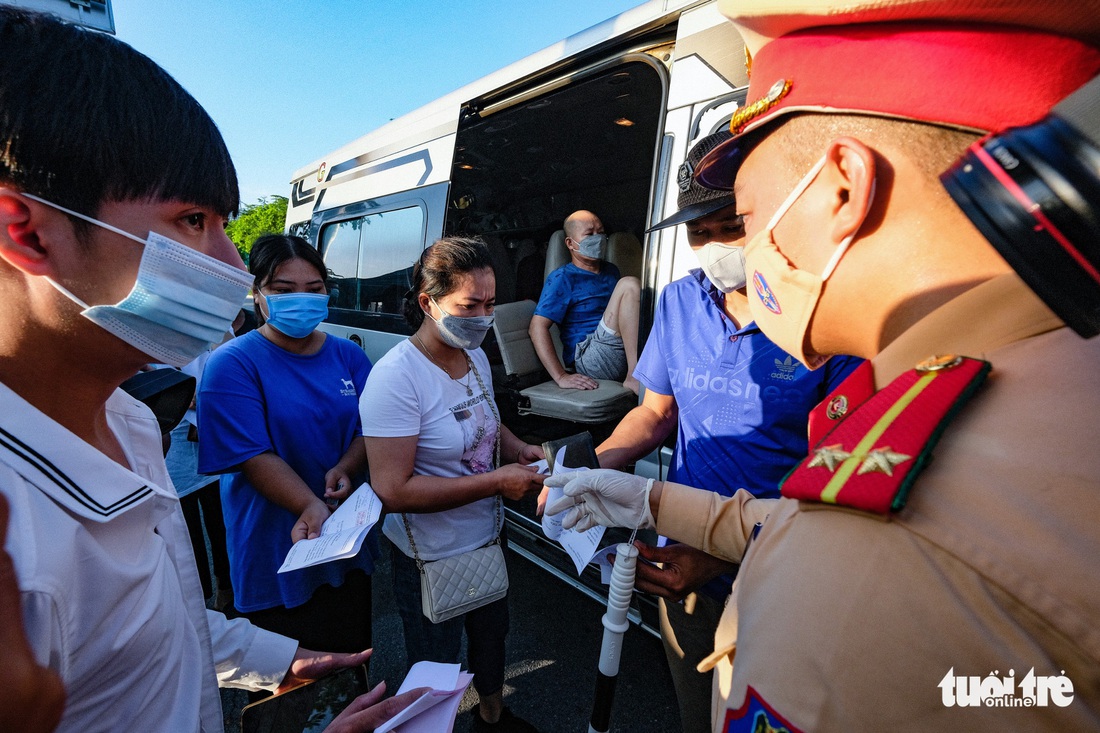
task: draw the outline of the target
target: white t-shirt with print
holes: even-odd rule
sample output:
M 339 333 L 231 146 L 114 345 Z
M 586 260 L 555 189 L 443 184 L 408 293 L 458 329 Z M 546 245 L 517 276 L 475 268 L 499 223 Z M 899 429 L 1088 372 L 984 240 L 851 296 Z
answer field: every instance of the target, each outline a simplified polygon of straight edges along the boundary
M 360 399 L 360 411 L 364 435 L 368 437 L 396 437 L 419 436 L 414 463 L 414 474 L 452 478 L 492 471 L 497 425 L 488 401 L 493 399 L 490 365 L 482 349 L 468 352 L 489 393 L 484 395 L 473 372 L 458 381 L 451 379 L 407 339 L 391 349 L 372 369 Z M 500 530 L 495 521 L 497 497 L 491 497 L 438 513 L 406 513 L 421 560 L 433 560 L 455 555 L 483 546 L 496 537 Z M 406 556 L 413 557 L 400 512 L 386 516 L 382 531 Z M 474 393 L 467 395 L 467 382 Z

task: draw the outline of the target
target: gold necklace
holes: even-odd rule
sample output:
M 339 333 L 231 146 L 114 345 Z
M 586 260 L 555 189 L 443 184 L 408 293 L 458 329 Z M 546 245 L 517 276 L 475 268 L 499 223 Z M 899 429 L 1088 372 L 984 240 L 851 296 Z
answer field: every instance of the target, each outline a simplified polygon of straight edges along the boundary
M 436 359 L 430 350 L 420 338 L 418 333 L 414 332 L 413 337 L 430 360 L 439 368 L 444 371 L 447 376 L 452 380 L 465 388 L 468 397 L 473 395 L 471 384 L 469 370 L 466 376 L 466 382 L 464 383 L 453 377 L 448 369 L 440 362 Z M 467 363 L 469 363 L 469 359 L 467 355 Z

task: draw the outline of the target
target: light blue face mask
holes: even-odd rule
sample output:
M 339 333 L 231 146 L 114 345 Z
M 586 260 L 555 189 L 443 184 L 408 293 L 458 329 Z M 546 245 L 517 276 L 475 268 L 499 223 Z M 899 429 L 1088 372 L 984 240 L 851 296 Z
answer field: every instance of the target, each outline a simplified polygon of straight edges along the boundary
M 304 338 L 310 335 L 329 314 L 329 295 L 324 293 L 285 293 L 268 295 L 261 293 L 267 305 L 266 323 L 278 331 L 292 338 Z
M 608 246 L 608 238 L 606 234 L 602 233 L 594 233 L 577 242 L 578 248 L 578 253 L 583 256 L 592 259 L 602 260 L 606 259 Z
M 51 278 L 46 279 L 56 289 L 83 309 L 81 315 L 115 336 L 146 354 L 154 361 L 179 367 L 186 365 L 214 344 L 221 343 L 242 306 L 253 279 L 249 273 L 153 232 L 144 240 L 128 232 L 25 192 L 26 197 L 144 245 L 144 249 L 135 282 L 129 294 L 119 303 L 112 305 L 89 305 Z

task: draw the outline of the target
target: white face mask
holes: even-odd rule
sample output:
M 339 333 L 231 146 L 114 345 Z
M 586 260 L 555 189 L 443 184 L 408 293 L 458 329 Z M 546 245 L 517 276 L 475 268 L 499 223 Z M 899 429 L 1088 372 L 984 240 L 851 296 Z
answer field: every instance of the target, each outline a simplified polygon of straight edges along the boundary
M 180 367 L 190 362 L 209 347 L 222 341 L 238 313 L 255 278 L 249 273 L 153 232 L 144 240 L 115 227 L 30 194 L 24 196 L 142 244 L 144 248 L 135 283 L 127 297 L 115 305 L 89 305 L 51 278 L 46 280 L 65 296 L 84 309 L 81 315 L 158 362 Z
M 479 348 L 494 321 L 494 315 L 462 317 L 452 315 L 446 312 L 433 298 L 431 302 L 438 307 L 443 315 L 440 319 L 434 318 L 429 311 L 425 314 L 436 323 L 438 332 L 442 341 L 450 347 L 462 350 Z
M 745 288 L 747 281 L 744 253 L 744 247 L 716 242 L 710 242 L 697 249 L 696 253 L 703 271 L 712 284 L 722 293 L 728 293 Z

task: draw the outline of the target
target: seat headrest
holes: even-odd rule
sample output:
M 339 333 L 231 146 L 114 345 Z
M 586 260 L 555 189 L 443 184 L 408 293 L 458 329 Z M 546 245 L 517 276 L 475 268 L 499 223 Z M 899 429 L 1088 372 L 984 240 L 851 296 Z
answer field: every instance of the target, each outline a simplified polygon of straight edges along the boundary
M 630 232 L 617 232 L 610 235 L 609 239 L 607 259 L 619 269 L 620 275 L 624 277 L 628 276 L 641 277 L 642 263 L 643 259 L 641 245 L 637 238 Z
M 544 271 L 544 280 L 550 273 L 571 261 L 571 257 L 568 249 L 565 243 L 566 236 L 564 230 L 557 230 L 551 236 L 548 243 Z

